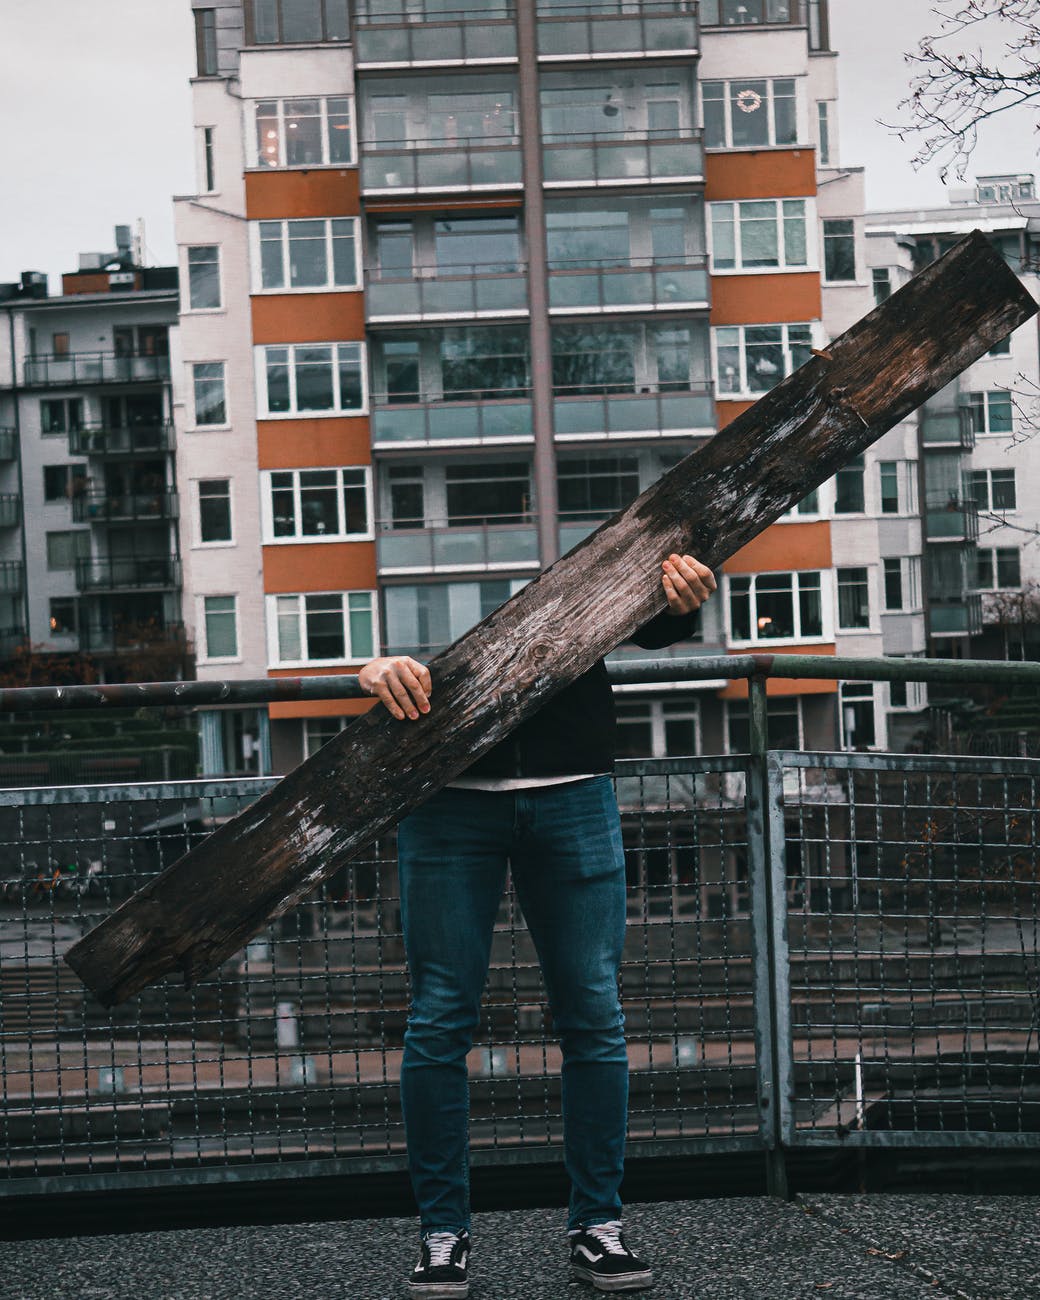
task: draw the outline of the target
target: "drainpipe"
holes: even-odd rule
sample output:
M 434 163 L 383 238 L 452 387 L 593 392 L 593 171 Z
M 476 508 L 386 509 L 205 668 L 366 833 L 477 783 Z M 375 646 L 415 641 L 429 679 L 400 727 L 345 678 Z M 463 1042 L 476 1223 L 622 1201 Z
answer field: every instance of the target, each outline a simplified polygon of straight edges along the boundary
M 8 335 L 12 369 L 12 389 L 18 490 L 21 514 L 20 525 L 20 542 L 23 571 L 22 596 L 22 606 L 26 640 L 30 640 L 30 627 L 28 597 L 27 546 L 25 519 L 25 501 L 21 450 L 19 390 L 15 351 L 15 336 L 13 306 L 8 302 L 4 307 L 8 320 Z

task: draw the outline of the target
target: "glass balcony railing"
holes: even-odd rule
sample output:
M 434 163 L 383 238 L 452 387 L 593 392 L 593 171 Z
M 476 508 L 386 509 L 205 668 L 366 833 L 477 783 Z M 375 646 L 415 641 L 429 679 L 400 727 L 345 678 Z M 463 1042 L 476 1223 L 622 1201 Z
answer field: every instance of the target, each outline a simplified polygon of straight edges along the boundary
M 700 17 L 702 26 L 797 25 L 805 25 L 804 0 L 700 0 Z
M 651 307 L 707 307 L 710 298 L 705 258 L 693 259 L 678 265 L 674 259 L 631 259 L 626 265 L 615 261 L 598 264 L 554 262 L 550 264 L 549 289 L 549 309 L 556 311 L 591 311 Z
M 554 402 L 554 422 L 556 439 L 571 439 L 702 436 L 715 432 L 714 399 L 706 385 L 704 391 L 628 393 L 570 396 L 558 394 Z
M 76 585 L 81 592 L 94 592 L 132 589 L 137 590 L 149 589 L 160 590 L 181 587 L 181 566 L 179 560 L 166 556 L 78 560 L 76 568 Z
M 16 456 L 17 442 L 15 429 L 7 427 L 0 427 L 0 462 L 13 460 Z
M 421 140 L 395 143 L 362 143 L 361 182 L 363 191 L 396 193 L 450 190 L 481 190 L 516 189 L 522 186 L 520 147 L 518 137 L 510 134 L 476 139 L 463 139 L 450 142 Z
M 355 61 L 358 67 L 419 65 L 430 63 L 489 63 L 515 60 L 517 56 L 516 33 L 511 6 L 491 2 L 485 8 L 447 12 L 424 12 L 423 6 L 413 6 L 399 0 L 385 6 L 386 12 L 378 12 L 382 6 L 364 5 L 355 9 L 354 30 Z
M 931 410 L 926 406 L 921 409 L 920 423 L 922 443 L 925 449 L 936 448 L 948 449 L 952 447 L 967 451 L 973 450 L 975 443 L 975 436 L 970 417 L 970 413 L 965 407 L 958 407 L 951 410 Z
M 178 494 L 172 491 L 162 490 L 147 492 L 107 493 L 87 493 L 73 498 L 73 517 L 75 521 L 101 524 L 151 522 L 176 519 L 178 515 Z
M 6 659 L 12 656 L 22 646 L 26 644 L 27 640 L 26 629 L 21 624 L 8 627 L 0 628 L 0 658 Z
M 615 56 L 628 57 L 658 54 L 692 53 L 698 49 L 696 5 L 687 0 L 650 0 L 639 6 L 619 0 L 615 3 L 597 4 L 580 3 L 575 0 L 540 0 L 538 7 L 538 36 L 539 58 L 545 61 Z
M 21 498 L 19 494 L 0 494 L 0 528 L 14 527 L 19 524 L 21 517 Z
M 508 516 L 510 523 L 484 517 L 468 520 L 433 520 L 420 529 L 397 528 L 385 522 L 380 524 L 377 542 L 377 562 L 381 572 L 402 571 L 488 570 L 539 566 L 539 552 L 536 526 L 530 516 L 518 523 L 515 516 Z
M 169 356 L 136 354 L 125 355 L 112 352 L 83 352 L 27 358 L 24 364 L 24 382 L 27 387 L 67 387 L 102 384 L 154 383 L 166 381 L 171 377 Z
M 950 542 L 974 542 L 978 536 L 978 511 L 975 501 L 957 497 L 940 496 L 928 499 L 925 515 L 925 535 L 927 541 Z
M 678 180 L 695 181 L 704 177 L 704 158 L 701 131 L 689 129 L 580 134 L 546 138 L 543 144 L 544 185 L 554 187 L 586 183 L 664 182 Z
M 102 424 L 69 430 L 69 451 L 71 455 L 110 456 L 131 455 L 169 451 L 173 446 L 173 425 L 167 422 L 157 422 L 153 424 L 128 426 Z
M 440 446 L 463 443 L 476 445 L 531 441 L 533 437 L 531 401 L 524 395 L 496 399 L 492 392 L 479 401 L 418 400 L 407 405 L 388 402 L 386 394 L 375 397 L 372 419 L 373 446 Z
M 474 265 L 448 268 L 414 268 L 406 272 L 374 270 L 369 272 L 366 296 L 366 310 L 369 321 L 411 319 L 452 319 L 483 316 L 494 317 L 511 314 L 524 314 L 528 309 L 527 286 L 524 268 L 496 265 Z
M 185 626 L 182 622 L 164 622 L 153 618 L 134 623 L 104 621 L 98 622 L 85 622 L 80 625 L 78 635 L 81 650 L 97 653 L 117 653 L 182 643 L 186 641 Z
M 24 586 L 24 570 L 21 561 L 0 561 L 0 593 L 18 593 L 22 591 Z
M 965 592 L 960 597 L 929 601 L 929 618 L 932 636 L 972 636 L 981 634 L 983 624 L 981 596 L 977 593 Z

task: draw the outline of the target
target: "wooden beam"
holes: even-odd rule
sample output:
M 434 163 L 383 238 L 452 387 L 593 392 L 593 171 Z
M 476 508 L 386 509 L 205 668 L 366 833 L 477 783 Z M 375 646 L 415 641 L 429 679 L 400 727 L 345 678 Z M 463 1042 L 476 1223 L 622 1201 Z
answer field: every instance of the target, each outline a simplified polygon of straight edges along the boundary
M 284 778 L 276 787 L 141 889 L 65 954 L 69 964 L 104 1004 L 115 1005 L 168 973 L 179 972 L 189 985 L 237 951 L 268 922 L 301 901 L 354 855 L 469 765 L 559 691 L 665 607 L 659 576 L 661 560 L 673 551 L 692 553 L 714 568 L 1036 312 L 1036 304 L 985 238 L 975 232 L 821 352 L 495 612 L 431 662 L 433 709 L 416 722 L 397 722 L 383 709 L 374 709 Z

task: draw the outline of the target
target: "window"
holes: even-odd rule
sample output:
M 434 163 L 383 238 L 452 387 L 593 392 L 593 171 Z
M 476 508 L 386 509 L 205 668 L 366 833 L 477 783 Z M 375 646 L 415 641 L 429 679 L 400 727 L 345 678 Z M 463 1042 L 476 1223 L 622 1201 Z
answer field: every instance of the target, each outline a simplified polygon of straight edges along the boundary
M 807 361 L 811 355 L 812 334 L 810 325 L 786 324 L 778 325 L 719 327 L 713 330 L 718 388 L 720 395 L 764 393 Z
M 257 264 L 259 268 L 259 290 L 310 290 L 332 288 L 355 288 L 359 286 L 357 218 L 340 219 L 293 219 L 282 221 L 262 221 L 256 224 Z
M 199 540 L 203 545 L 226 543 L 232 541 L 232 524 L 230 479 L 208 479 L 198 481 L 199 533 Z
M 1014 511 L 1017 507 L 1015 469 L 971 470 L 965 477 L 964 496 L 969 501 L 973 501 L 979 510 Z
M 347 40 L 349 36 L 347 13 L 347 0 L 247 0 L 247 41 L 253 44 L 302 43 Z
M 54 357 L 59 357 L 68 356 L 70 349 L 70 336 L 68 332 L 63 331 L 52 333 L 52 353 Z
M 526 584 L 522 578 L 473 582 L 443 583 L 385 587 L 384 594 L 387 627 L 385 652 L 389 654 L 404 653 L 422 657 L 451 643 L 490 614 Z
M 375 654 L 375 593 L 370 591 L 343 592 L 267 596 L 272 662 L 280 664 L 327 663 L 365 662 Z
M 781 639 L 818 638 L 824 636 L 825 622 L 823 612 L 819 571 L 803 571 L 794 573 L 774 573 L 728 577 L 731 633 L 734 641 L 771 641 Z
M 987 353 L 988 357 L 1007 356 L 1011 354 L 1011 336 L 1010 334 L 994 345 Z
M 839 471 L 835 477 L 835 501 L 834 510 L 836 514 L 865 513 L 864 479 L 865 475 L 865 460 L 862 454 L 851 459 L 848 464 Z
M 41 429 L 43 434 L 62 434 L 81 429 L 83 424 L 82 398 L 60 398 L 58 399 L 42 399 L 40 405 Z
M 216 76 L 218 72 L 218 55 L 216 33 L 216 9 L 196 9 L 194 12 L 196 43 L 198 77 Z
M 194 363 L 192 367 L 196 427 L 223 425 L 227 423 L 225 384 L 225 362 Z
M 618 699 L 615 704 L 618 727 L 618 756 L 625 758 L 656 757 L 683 757 L 699 753 L 698 733 L 699 705 L 695 696 L 681 697 L 669 700 L 646 700 Z
M 802 748 L 799 697 L 769 697 L 767 702 L 768 734 L 769 743 L 772 748 L 796 750 Z M 747 753 L 750 748 L 749 705 L 746 701 L 727 701 L 728 753 Z
M 688 391 L 702 381 L 704 326 L 676 321 L 666 325 L 597 322 L 589 325 L 557 325 L 552 331 L 554 393 L 558 396 L 646 392 Z
M 903 680 L 889 682 L 889 697 L 890 707 L 894 709 L 908 709 L 915 710 L 927 707 L 928 702 L 926 685 L 924 682 Z M 923 653 L 895 657 L 911 659 L 923 657 Z
M 205 635 L 205 656 L 207 660 L 238 658 L 236 598 L 233 594 L 223 596 L 208 596 L 203 598 Z
M 920 556 L 888 557 L 884 559 L 884 607 L 887 612 L 897 612 L 920 609 L 921 605 Z
M 372 537 L 369 482 L 369 470 L 364 467 L 292 470 L 266 472 L 261 476 L 265 542 L 337 540 Z
M 639 461 L 636 456 L 610 456 L 606 457 L 586 457 L 561 460 L 558 466 L 558 504 L 560 521 L 565 523 L 607 518 L 630 503 L 640 492 Z
M 873 746 L 876 742 L 876 734 L 874 708 L 874 688 L 872 683 L 842 683 L 840 689 L 842 731 L 844 747 L 849 749 Z
M 837 569 L 838 610 L 838 627 L 842 629 L 862 629 L 870 627 L 870 612 L 868 570 L 864 567 Z
M 976 567 L 976 587 L 980 589 L 1016 589 L 1022 586 L 1019 548 L 979 548 L 977 552 Z
M 885 610 L 890 611 L 900 611 L 904 609 L 903 563 L 899 557 L 889 557 L 884 559 L 884 590 Z
M 531 518 L 530 466 L 526 463 L 495 463 L 471 465 L 451 462 L 444 471 L 448 526 L 479 524 L 515 524 L 529 522 Z
M 73 636 L 77 634 L 78 628 L 78 601 L 74 598 L 62 598 L 50 598 L 49 605 L 49 629 L 52 636 Z
M 388 468 L 389 522 L 391 528 L 398 529 L 423 527 L 425 522 L 425 482 L 422 466 L 393 465 Z
M 781 516 L 782 519 L 790 519 L 803 516 L 818 516 L 821 512 L 819 489 L 814 489 Z
M 213 193 L 216 189 L 215 162 L 215 129 L 211 127 L 204 127 L 201 132 L 203 193 Z
M 854 222 L 850 219 L 825 219 L 823 223 L 824 269 L 824 280 L 831 282 L 841 282 L 856 281 L 856 266 Z
M 221 308 L 220 259 L 219 245 L 188 247 L 188 267 L 189 309 L 193 311 L 200 310 L 212 310 Z
M 352 101 L 346 97 L 329 97 L 262 101 L 255 103 L 256 159 L 250 159 L 252 165 L 271 168 L 308 167 L 327 165 L 349 165 L 353 163 Z
M 704 143 L 706 148 L 731 148 L 784 146 L 798 143 L 795 79 L 769 80 L 752 79 L 739 81 L 703 83 L 703 107 Z
M 702 24 L 710 25 L 785 24 L 797 20 L 796 7 L 792 0 L 702 0 L 700 7 Z
M 827 101 L 818 101 L 817 106 L 818 144 L 819 167 L 831 167 L 832 161 L 831 118 L 831 104 Z
M 304 757 L 309 758 L 338 735 L 352 719 L 348 717 L 321 717 L 306 719 L 304 723 Z
M 86 464 L 64 464 L 58 465 L 44 466 L 43 472 L 44 482 L 44 500 L 48 502 L 66 500 L 82 493 L 86 485 Z
M 258 348 L 258 371 L 262 377 L 259 395 L 261 416 L 306 414 L 359 413 L 366 409 L 364 373 L 364 344 L 345 343 L 284 345 Z
M 977 435 L 1013 432 L 1013 408 L 1011 394 L 1008 390 L 993 390 L 986 392 L 969 392 L 965 399 L 972 431 Z
M 876 267 L 871 270 L 875 305 L 879 305 L 891 297 L 893 290 L 891 269 L 887 267 Z
M 789 199 L 710 204 L 713 271 L 804 268 L 808 265 L 806 199 Z
M 899 513 L 900 504 L 899 495 L 899 462 L 879 462 L 880 482 L 880 500 L 882 513 Z
M 90 551 L 90 536 L 88 530 L 83 530 L 46 532 L 47 569 L 54 571 L 75 569 L 77 560 L 89 557 Z

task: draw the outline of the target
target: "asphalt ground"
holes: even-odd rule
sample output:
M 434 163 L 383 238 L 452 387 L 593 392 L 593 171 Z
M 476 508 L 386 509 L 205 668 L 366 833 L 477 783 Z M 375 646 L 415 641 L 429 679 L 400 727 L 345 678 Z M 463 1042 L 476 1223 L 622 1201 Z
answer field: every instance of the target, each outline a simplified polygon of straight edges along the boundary
M 781 1300 L 803 1296 L 831 1300 L 891 1300 L 929 1296 L 995 1300 L 1036 1300 L 1040 1295 L 1040 1196 L 878 1195 L 804 1195 L 789 1203 L 763 1198 L 738 1198 L 631 1205 L 626 1212 L 627 1239 L 656 1267 L 655 1300 Z M 320 1300 L 399 1300 L 406 1295 L 402 1282 L 418 1253 L 415 1221 L 385 1218 L 309 1224 L 223 1227 L 0 1242 L 0 1296 L 5 1300 L 224 1300 L 254 1297 Z M 568 1282 L 562 1212 L 540 1209 L 479 1214 L 474 1218 L 470 1297 L 474 1300 L 575 1300 L 596 1294 L 581 1284 Z

